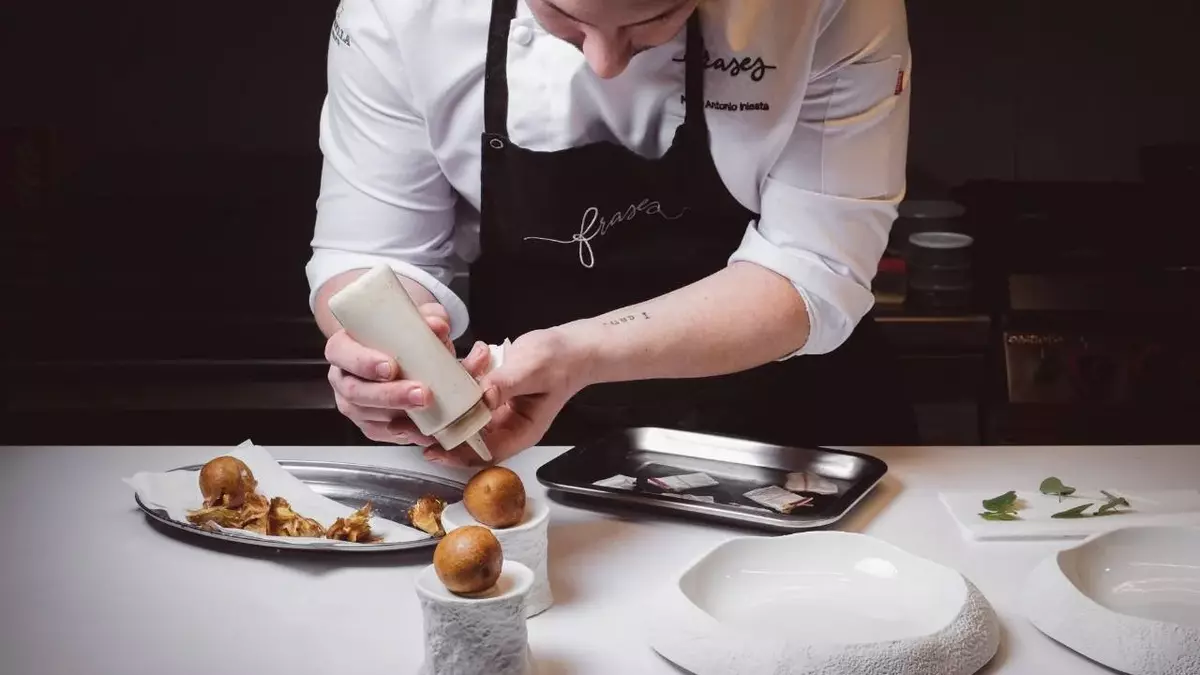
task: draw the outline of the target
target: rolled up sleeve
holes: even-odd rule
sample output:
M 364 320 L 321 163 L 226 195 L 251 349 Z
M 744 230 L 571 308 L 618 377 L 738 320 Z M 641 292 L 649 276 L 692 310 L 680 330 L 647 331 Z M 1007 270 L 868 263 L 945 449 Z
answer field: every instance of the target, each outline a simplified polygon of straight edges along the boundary
M 321 286 L 340 273 L 385 264 L 428 289 L 446 308 L 450 316 L 452 337 L 459 337 L 468 324 L 466 305 L 448 288 L 453 274 L 455 193 L 442 172 L 431 149 L 425 122 L 412 104 L 400 52 L 372 0 L 344 0 L 334 22 L 328 55 L 328 91 L 320 115 L 319 141 L 324 158 L 311 256 L 306 266 L 311 308 Z
M 792 355 L 828 353 L 843 344 L 874 304 L 871 286 L 905 191 L 910 64 L 904 9 L 902 0 L 873 0 L 844 3 L 818 40 L 812 77 L 805 91 L 793 133 L 762 187 L 760 220 L 750 226 L 731 261 L 750 261 L 790 279 L 807 305 L 811 332 L 805 345 Z

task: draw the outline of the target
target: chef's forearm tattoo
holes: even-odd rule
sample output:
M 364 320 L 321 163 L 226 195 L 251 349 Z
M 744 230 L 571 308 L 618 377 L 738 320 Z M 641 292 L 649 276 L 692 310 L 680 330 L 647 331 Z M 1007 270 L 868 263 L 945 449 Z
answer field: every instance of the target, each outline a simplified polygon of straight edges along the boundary
M 642 311 L 628 313 L 622 316 L 602 319 L 602 324 L 614 326 L 642 320 L 647 320 L 650 318 L 649 313 Z

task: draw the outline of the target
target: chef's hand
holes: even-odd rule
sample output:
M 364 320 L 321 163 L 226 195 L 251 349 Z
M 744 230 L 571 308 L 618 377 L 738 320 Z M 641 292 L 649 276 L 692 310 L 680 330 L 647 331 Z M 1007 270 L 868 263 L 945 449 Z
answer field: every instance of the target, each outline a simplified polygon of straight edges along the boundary
M 400 444 L 428 445 L 434 441 L 419 432 L 408 416 L 408 411 L 427 404 L 429 391 L 422 383 L 406 379 L 394 359 L 357 343 L 343 329 L 332 335 L 326 343 L 325 356 L 330 365 L 328 378 L 334 392 L 338 410 L 360 428 L 366 437 L 376 441 Z M 437 303 L 430 303 L 418 307 L 430 327 L 453 354 L 454 348 L 450 335 L 449 317 L 443 306 Z M 464 362 L 473 375 L 479 377 L 490 359 L 481 359 L 474 351 Z
M 587 359 L 580 346 L 574 344 L 562 334 L 553 330 L 539 330 L 521 336 L 506 349 L 503 362 L 500 367 L 481 377 L 477 376 L 485 392 L 485 401 L 492 410 L 492 420 L 484 432 L 484 439 L 495 462 L 500 462 L 538 443 L 566 402 L 585 386 Z M 470 466 L 484 463 L 467 445 L 448 451 L 437 445 L 431 445 L 424 450 L 424 456 L 431 461 L 458 466 Z M 484 365 L 490 365 L 490 354 Z

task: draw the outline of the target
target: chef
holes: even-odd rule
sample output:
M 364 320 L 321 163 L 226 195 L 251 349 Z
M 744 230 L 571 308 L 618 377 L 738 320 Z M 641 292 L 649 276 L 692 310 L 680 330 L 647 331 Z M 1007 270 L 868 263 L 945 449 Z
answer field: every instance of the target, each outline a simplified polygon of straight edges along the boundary
M 469 329 L 477 342 L 463 363 L 481 382 L 495 414 L 485 437 L 498 461 L 537 443 L 578 443 L 625 426 L 658 426 L 737 435 L 785 443 L 855 445 L 911 443 L 915 423 L 870 312 L 871 283 L 905 189 L 910 60 L 903 0 L 342 0 L 333 23 L 328 55 L 328 94 L 321 112 L 319 136 L 324 162 L 308 276 L 312 309 L 327 338 L 330 381 L 339 409 L 372 440 L 425 446 L 426 458 L 451 464 L 470 461 L 470 450 L 440 448 L 417 431 L 406 412 L 432 400 L 426 385 L 406 379 L 392 360 L 349 339 L 327 309 L 328 298 L 369 267 L 390 264 L 447 347 Z M 449 288 L 457 258 L 469 262 L 469 304 Z M 485 346 L 513 339 L 497 367 Z

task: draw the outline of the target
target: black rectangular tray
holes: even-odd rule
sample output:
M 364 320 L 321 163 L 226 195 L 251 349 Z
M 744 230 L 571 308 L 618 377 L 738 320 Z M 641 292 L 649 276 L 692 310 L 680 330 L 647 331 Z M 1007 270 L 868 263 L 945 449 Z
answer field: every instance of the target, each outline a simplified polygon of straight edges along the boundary
M 647 427 L 628 429 L 570 449 L 539 468 L 536 479 L 548 489 L 634 508 L 780 532 L 792 532 L 821 527 L 837 522 L 877 485 L 889 469 L 884 461 L 867 455 L 834 449 L 780 446 L 748 439 L 661 428 Z M 761 506 L 743 496 L 747 491 L 772 485 L 783 487 L 788 473 L 805 471 L 824 477 L 840 487 L 837 495 L 814 495 L 810 506 L 797 508 L 790 514 L 762 511 Z M 719 482 L 717 486 L 686 491 L 690 494 L 713 496 L 714 504 L 671 497 L 646 481 L 650 477 L 702 471 Z M 593 485 L 598 481 L 620 474 L 638 479 L 633 491 Z

